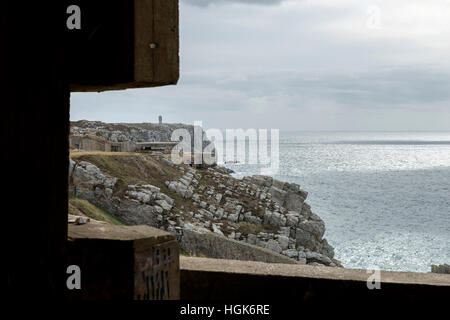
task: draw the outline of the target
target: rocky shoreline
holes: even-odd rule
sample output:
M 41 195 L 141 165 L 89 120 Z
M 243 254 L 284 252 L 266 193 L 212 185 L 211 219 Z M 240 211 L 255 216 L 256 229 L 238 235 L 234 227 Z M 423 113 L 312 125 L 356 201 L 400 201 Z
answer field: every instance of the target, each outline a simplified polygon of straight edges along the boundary
M 106 222 L 116 221 L 128 225 L 146 224 L 175 233 L 184 254 L 216 258 L 249 260 L 285 263 L 305 263 L 310 265 L 343 266 L 334 257 L 334 250 L 324 237 L 325 225 L 321 218 L 314 214 L 306 201 L 308 193 L 295 184 L 285 183 L 266 176 L 253 176 L 236 179 L 231 175 L 232 171 L 224 167 L 194 168 L 184 165 L 175 165 L 164 155 L 131 155 L 91 154 L 72 150 L 70 164 L 70 187 L 73 215 L 84 214 L 85 208 L 79 208 L 81 201 L 86 201 L 107 213 Z M 114 142 L 168 142 L 174 130 L 182 128 L 188 130 L 193 136 L 194 126 L 185 124 L 149 123 L 110 123 L 82 120 L 71 123 L 71 135 L 90 135 Z M 431 267 L 431 272 L 450 273 L 448 264 Z M 211 142 L 204 140 L 204 146 Z
M 175 165 L 166 157 L 159 155 L 125 155 L 113 154 L 75 155 L 70 160 L 70 188 L 71 196 L 86 200 L 109 213 L 126 225 L 145 224 L 169 231 L 175 234 L 184 253 L 189 255 L 285 263 L 302 263 L 312 265 L 341 266 L 340 262 L 334 258 L 334 250 L 323 237 L 325 232 L 325 224 L 311 209 L 306 201 L 307 193 L 296 184 L 284 183 L 267 176 L 253 176 L 240 179 L 233 178 L 226 169 L 218 166 L 201 169 L 196 169 L 186 165 Z M 131 172 L 124 177 L 123 172 Z M 148 172 L 147 176 L 142 172 Z

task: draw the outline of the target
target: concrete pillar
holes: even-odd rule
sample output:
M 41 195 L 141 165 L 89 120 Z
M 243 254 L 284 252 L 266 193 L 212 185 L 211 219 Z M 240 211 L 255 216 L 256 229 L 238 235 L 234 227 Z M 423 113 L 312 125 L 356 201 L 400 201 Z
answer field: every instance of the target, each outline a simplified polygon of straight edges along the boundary
M 66 74 L 70 69 L 63 59 L 64 55 L 60 46 L 62 41 L 65 24 L 60 18 L 64 18 L 64 7 L 52 1 L 47 2 L 37 1 L 27 3 L 25 7 L 21 1 L 6 1 L 1 4 L 1 24 L 2 53 L 7 55 L 0 60 L 2 73 L 1 98 L 2 114 L 1 118 L 3 172 L 2 183 L 5 188 L 3 192 L 2 224 L 4 228 L 5 250 L 2 261 L 7 267 L 8 298 L 33 299 L 56 297 L 61 298 L 65 291 L 66 266 L 64 254 L 67 231 L 68 176 L 69 90 L 66 80 Z
M 70 297 L 74 299 L 93 300 L 109 300 L 113 299 L 130 300 L 171 300 L 180 298 L 179 249 L 176 239 L 172 234 L 149 226 L 118 226 L 96 223 L 90 223 L 83 225 L 70 225 L 68 234 L 70 263 L 79 266 L 81 270 L 81 290 L 73 290 Z

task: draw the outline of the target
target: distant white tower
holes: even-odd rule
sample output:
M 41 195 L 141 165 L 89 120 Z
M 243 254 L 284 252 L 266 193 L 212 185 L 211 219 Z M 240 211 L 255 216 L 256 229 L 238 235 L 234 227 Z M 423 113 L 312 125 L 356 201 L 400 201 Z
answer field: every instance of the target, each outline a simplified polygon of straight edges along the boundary
M 158 118 L 159 120 L 159 124 L 162 124 L 162 118 L 161 114 Z

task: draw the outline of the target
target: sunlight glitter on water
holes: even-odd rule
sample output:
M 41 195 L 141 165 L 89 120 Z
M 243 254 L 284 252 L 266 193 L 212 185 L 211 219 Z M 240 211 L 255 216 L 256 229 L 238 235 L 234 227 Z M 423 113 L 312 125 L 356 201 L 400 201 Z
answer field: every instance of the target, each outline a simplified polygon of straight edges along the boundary
M 383 269 L 390 270 L 428 272 L 431 264 L 450 263 L 450 132 L 438 133 L 325 133 L 289 132 L 280 135 L 280 170 L 274 177 L 284 181 L 299 183 L 303 189 L 309 192 L 308 200 L 314 212 L 326 222 L 326 237 L 335 248 L 337 259 L 341 260 L 346 267 L 355 268 L 365 268 L 371 266 L 378 266 Z M 258 165 L 226 165 L 236 172 L 235 176 L 240 177 L 260 173 Z

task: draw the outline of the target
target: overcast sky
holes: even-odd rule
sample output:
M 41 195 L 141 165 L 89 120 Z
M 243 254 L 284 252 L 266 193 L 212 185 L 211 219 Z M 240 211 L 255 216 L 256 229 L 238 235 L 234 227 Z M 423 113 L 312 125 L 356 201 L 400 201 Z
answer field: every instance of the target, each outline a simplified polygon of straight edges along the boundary
M 99 120 L 107 122 L 157 122 L 158 115 L 162 114 L 164 122 L 192 123 L 197 120 L 203 121 L 204 128 L 276 128 L 287 130 L 450 130 L 450 0 L 371 0 L 180 0 L 180 40 L 181 76 L 177 86 L 98 93 L 73 93 L 71 100 L 71 120 Z

